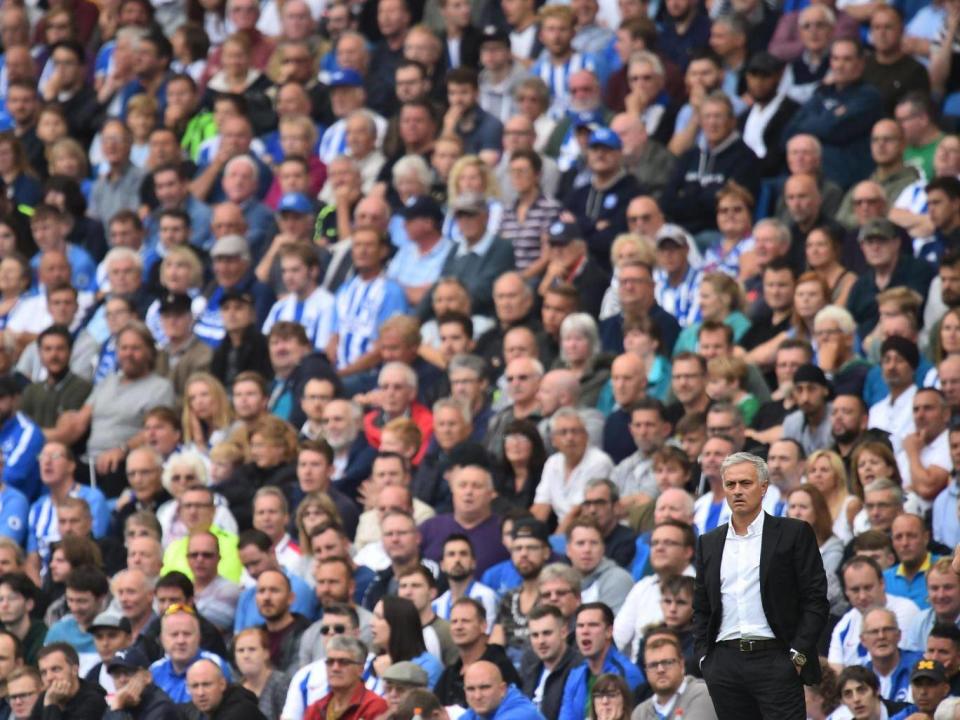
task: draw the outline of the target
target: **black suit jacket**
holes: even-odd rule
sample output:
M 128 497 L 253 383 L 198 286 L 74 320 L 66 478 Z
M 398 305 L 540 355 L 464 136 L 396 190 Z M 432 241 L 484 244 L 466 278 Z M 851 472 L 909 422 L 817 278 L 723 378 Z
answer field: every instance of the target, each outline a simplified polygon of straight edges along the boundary
M 799 108 L 799 104 L 789 98 L 785 97 L 777 110 L 767 123 L 763 131 L 763 139 L 767 152 L 764 158 L 759 160 L 760 175 L 765 178 L 779 175 L 785 166 L 785 148 L 782 142 L 783 131 L 789 121 Z M 749 114 L 748 110 L 742 114 L 738 121 L 738 127 L 742 134 Z
M 819 683 L 821 676 L 818 659 L 817 642 L 828 618 L 827 583 L 817 542 L 811 526 L 807 522 L 765 514 L 761 545 L 760 567 L 761 599 L 766 618 L 777 639 L 787 647 L 803 653 L 808 660 L 801 673 L 804 683 L 810 685 Z M 707 655 L 713 648 L 721 625 L 722 607 L 720 569 L 729 524 L 724 524 L 697 539 L 693 629 L 697 658 Z

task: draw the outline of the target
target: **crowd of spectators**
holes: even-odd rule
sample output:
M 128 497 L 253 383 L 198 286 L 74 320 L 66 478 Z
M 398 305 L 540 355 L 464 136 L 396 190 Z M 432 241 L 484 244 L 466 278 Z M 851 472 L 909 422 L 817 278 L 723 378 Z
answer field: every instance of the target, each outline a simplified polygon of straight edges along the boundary
M 953 720 L 960 717 L 960 300 L 960 1 L 956 0 L 363 0 L 8 0 L 0 15 L 0 720 L 716 720 L 692 638 L 698 537 L 731 519 L 720 466 L 730 454 L 748 450 L 770 464 L 764 511 L 813 526 L 826 575 L 831 618 L 819 644 L 823 682 L 806 690 L 811 720 Z

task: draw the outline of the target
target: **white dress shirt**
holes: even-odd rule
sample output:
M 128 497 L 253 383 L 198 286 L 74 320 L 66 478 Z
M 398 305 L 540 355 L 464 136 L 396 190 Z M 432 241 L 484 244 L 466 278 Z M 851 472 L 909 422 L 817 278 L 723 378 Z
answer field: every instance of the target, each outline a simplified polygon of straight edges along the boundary
M 614 624 L 614 642 L 619 649 L 630 658 L 636 657 L 645 626 L 664 622 L 661 605 L 660 577 L 654 573 L 643 578 L 634 585 L 616 616 Z M 691 563 L 683 570 L 682 575 L 695 578 L 695 568 Z
M 881 429 L 890 433 L 890 438 L 895 454 L 902 449 L 901 440 L 905 435 L 915 432 L 915 427 L 912 412 L 912 403 L 918 389 L 914 384 L 902 393 L 892 402 L 890 393 L 870 408 L 868 419 L 868 428 L 873 429 Z
M 718 642 L 742 638 L 761 639 L 774 639 L 775 635 L 767 621 L 761 600 L 760 568 L 761 546 L 765 512 L 761 510 L 756 518 L 748 527 L 745 535 L 737 535 L 731 522 L 729 526 L 723 551 L 720 571 L 722 612 L 722 619 L 717 638 Z

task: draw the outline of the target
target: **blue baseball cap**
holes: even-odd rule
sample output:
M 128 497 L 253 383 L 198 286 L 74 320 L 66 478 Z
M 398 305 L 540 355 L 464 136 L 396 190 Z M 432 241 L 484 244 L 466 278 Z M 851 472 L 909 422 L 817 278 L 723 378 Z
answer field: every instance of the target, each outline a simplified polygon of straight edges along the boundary
M 333 72 L 330 76 L 329 88 L 344 87 L 363 87 L 363 80 L 361 76 L 357 71 L 348 68 Z
M 437 227 L 441 226 L 444 218 L 444 214 L 439 204 L 428 195 L 422 195 L 411 199 L 400 211 L 401 216 L 406 220 L 412 220 L 416 218 L 426 217 L 433 220 Z
M 619 136 L 608 128 L 602 127 L 594 130 L 589 137 L 588 147 L 593 147 L 600 146 L 616 150 L 622 150 L 622 142 Z
M 285 193 L 282 197 L 277 207 L 279 213 L 289 212 L 303 214 L 312 214 L 313 208 L 308 198 L 303 193 Z

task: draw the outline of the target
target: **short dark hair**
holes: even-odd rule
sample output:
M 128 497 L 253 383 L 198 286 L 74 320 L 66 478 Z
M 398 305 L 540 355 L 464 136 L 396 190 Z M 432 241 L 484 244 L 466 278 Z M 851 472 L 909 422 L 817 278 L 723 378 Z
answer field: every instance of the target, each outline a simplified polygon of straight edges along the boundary
M 24 659 L 24 654 L 23 645 L 20 639 L 9 630 L 0 629 L 0 637 L 8 637 L 13 644 L 14 652 L 14 659 Z
M 190 216 L 185 210 L 178 208 L 162 208 L 157 219 L 161 220 L 165 218 L 172 218 L 183 223 L 188 229 L 192 227 Z
M 101 569 L 89 565 L 83 565 L 72 569 L 67 576 L 65 584 L 68 589 L 80 592 L 90 592 L 96 597 L 103 597 L 109 593 L 109 580 Z
M 155 586 L 155 591 L 164 588 L 174 588 L 178 589 L 183 593 L 185 600 L 190 601 L 194 598 L 194 585 L 187 575 L 179 571 L 171 571 L 159 578 Z
M 242 532 L 239 536 L 237 548 L 241 550 L 246 547 L 252 545 L 264 552 L 269 552 L 272 546 L 272 542 L 269 536 L 261 530 L 251 528 Z
M 725 336 L 727 345 L 733 345 L 734 341 L 734 332 L 731 326 L 719 321 L 711 320 L 704 320 L 697 332 L 698 341 L 704 332 L 713 332 L 722 331 Z
M 655 411 L 662 423 L 666 421 L 665 409 L 661 401 L 652 397 L 645 397 L 639 399 L 631 405 L 629 409 L 631 418 L 634 412 L 641 411 Z
M 86 60 L 86 54 L 83 46 L 79 41 L 71 39 L 65 39 L 55 43 L 50 47 L 48 56 L 52 56 L 58 49 L 65 49 L 74 54 L 80 65 L 84 64 Z
M 943 623 L 937 622 L 930 630 L 928 637 L 934 637 L 949 640 L 953 642 L 954 646 L 960 649 L 960 629 L 955 624 L 949 623 Z
M 527 617 L 528 621 L 538 620 L 549 616 L 554 618 L 562 623 L 566 621 L 559 608 L 553 605 L 538 603 L 532 608 Z
M 535 150 L 523 148 L 512 152 L 510 159 L 511 164 L 514 160 L 521 159 L 528 161 L 536 174 L 541 174 L 543 163 L 541 156 Z
M 462 596 L 455 601 L 451 607 L 451 608 L 461 606 L 469 606 L 473 607 L 477 615 L 482 622 L 486 622 L 487 618 L 486 610 L 482 603 L 472 597 Z
M 845 667 L 838 677 L 837 684 L 837 689 L 842 693 L 844 685 L 848 682 L 852 682 L 861 683 L 869 687 L 875 694 L 879 693 L 879 680 L 873 671 L 863 666 L 856 665 Z
M 609 627 L 613 626 L 615 618 L 613 611 L 606 603 L 597 601 L 595 602 L 582 603 L 575 611 L 575 617 L 579 617 L 580 614 L 585 611 L 595 610 L 599 610 L 602 614 L 605 624 Z
M 789 271 L 793 280 L 796 281 L 797 275 L 796 270 L 790 260 L 786 257 L 777 257 L 768 262 L 763 271 L 763 275 L 767 272 L 778 272 Z
M 38 589 L 31 579 L 25 574 L 21 572 L 10 572 L 0 575 L 0 585 L 6 585 L 15 593 L 22 596 L 25 600 L 36 600 Z
M 327 441 L 322 438 L 318 438 L 313 440 L 306 440 L 300 443 L 297 452 L 299 454 L 306 451 L 318 453 L 324 456 L 328 465 L 332 465 L 334 458 L 334 451 Z
M 960 198 L 960 181 L 956 177 L 948 176 L 941 176 L 934 179 L 926 185 L 926 190 L 928 194 L 933 190 L 939 190 L 945 193 L 950 199 L 955 200 Z
M 841 580 L 843 581 L 846 571 L 851 568 L 867 566 L 874 570 L 879 580 L 883 581 L 883 571 L 878 562 L 873 557 L 862 555 L 856 555 L 844 562 L 841 571 Z
M 473 544 L 469 537 L 462 533 L 452 533 L 447 536 L 442 545 L 442 551 L 445 551 L 447 545 L 452 542 L 465 542 L 469 548 L 471 556 L 475 557 L 475 553 Z
M 438 329 L 442 325 L 455 323 L 460 325 L 465 334 L 468 338 L 472 338 L 474 333 L 474 326 L 471 318 L 466 314 L 454 311 L 451 311 L 439 316 L 436 321 Z
M 666 519 L 657 524 L 653 529 L 654 531 L 662 527 L 673 527 L 681 531 L 683 538 L 683 546 L 691 548 L 695 547 L 696 539 L 692 526 L 675 519 Z
M 357 611 L 353 606 L 343 603 L 334 603 L 323 607 L 323 615 L 329 615 L 344 616 L 349 618 L 354 629 L 359 627 L 359 616 Z
M 479 88 L 478 72 L 475 69 L 462 66 L 451 70 L 446 75 L 446 86 L 448 87 L 453 84 L 460 85 L 469 85 L 475 89 Z
M 79 664 L 79 657 L 77 652 L 73 646 L 65 642 L 54 642 L 40 648 L 37 654 L 37 660 L 38 662 L 46 657 L 58 652 L 63 654 L 68 664 L 78 668 Z
M 41 346 L 45 338 L 54 336 L 62 338 L 66 343 L 68 347 L 72 349 L 73 337 L 69 329 L 62 325 L 51 325 L 42 331 L 39 335 L 37 341 L 37 347 Z

